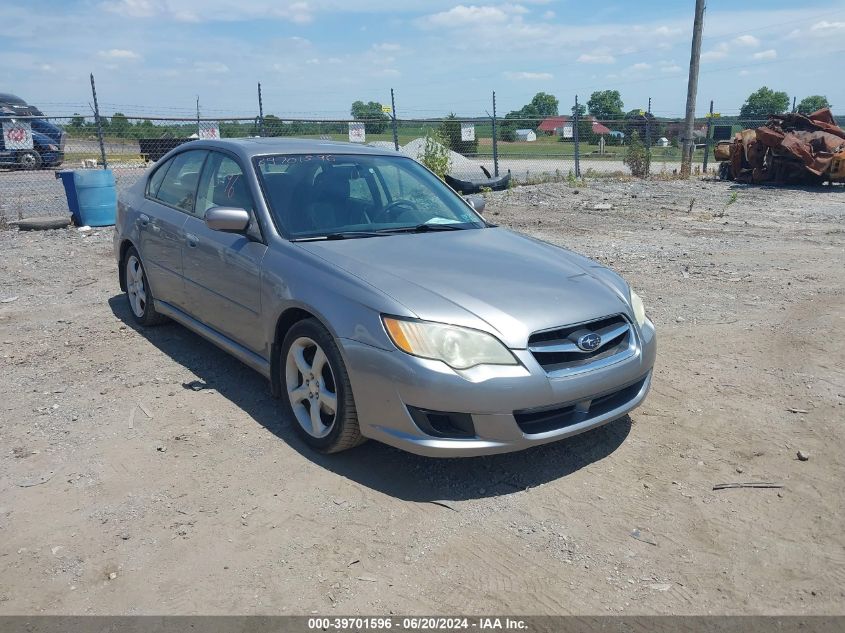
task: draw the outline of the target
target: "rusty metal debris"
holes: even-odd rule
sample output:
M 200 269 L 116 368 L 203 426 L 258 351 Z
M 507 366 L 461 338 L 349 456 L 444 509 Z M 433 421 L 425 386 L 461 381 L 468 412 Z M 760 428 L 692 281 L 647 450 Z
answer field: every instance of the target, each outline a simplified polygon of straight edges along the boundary
M 768 122 L 763 126 L 738 132 L 731 141 L 723 141 L 714 146 L 714 157 L 721 162 L 719 173 L 721 178 L 741 182 L 779 184 L 820 184 L 824 182 L 845 182 L 845 131 L 837 125 L 829 109 L 825 108 L 808 115 L 793 113 L 771 115 Z

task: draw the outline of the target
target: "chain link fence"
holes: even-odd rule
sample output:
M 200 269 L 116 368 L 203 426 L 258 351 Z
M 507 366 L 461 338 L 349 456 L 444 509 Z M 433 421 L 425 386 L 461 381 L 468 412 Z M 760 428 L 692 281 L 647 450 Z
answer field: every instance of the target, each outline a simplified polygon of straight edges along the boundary
M 223 119 L 121 116 L 101 117 L 99 128 L 95 116 L 0 118 L 5 126 L 23 123 L 28 125 L 32 144 L 18 149 L 0 145 L 0 221 L 68 213 L 63 185 L 56 177 L 57 170 L 103 168 L 113 169 L 119 192 L 137 181 L 149 166 L 176 146 L 200 138 L 284 137 L 359 142 L 399 151 L 418 160 L 423 158 L 427 136 L 437 139 L 450 149 L 450 175 L 461 180 L 486 180 L 510 174 L 514 185 L 608 176 L 671 174 L 680 169 L 683 120 L 656 119 L 643 113 L 622 119 L 598 120 L 588 116 L 558 116 L 538 118 L 453 117 L 436 119 L 393 119 L 389 114 L 380 119 L 360 120 L 338 119 L 282 119 L 271 115 Z M 763 124 L 762 120 L 720 125 L 715 120 L 701 119 L 695 123 L 697 149 L 693 160 L 697 170 L 702 169 L 709 138 L 729 138 L 739 129 Z M 642 144 L 645 164 L 631 162 L 632 145 Z

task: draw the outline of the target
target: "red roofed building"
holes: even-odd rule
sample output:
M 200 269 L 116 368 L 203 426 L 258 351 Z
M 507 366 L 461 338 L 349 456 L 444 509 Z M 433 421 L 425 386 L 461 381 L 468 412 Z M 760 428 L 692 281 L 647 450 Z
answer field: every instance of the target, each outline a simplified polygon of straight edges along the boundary
M 555 134 L 571 138 L 572 134 L 571 116 L 555 116 L 547 118 L 538 126 L 538 130 L 550 135 Z M 596 120 L 591 116 L 587 116 L 586 119 L 591 121 L 593 134 L 604 135 L 610 134 L 611 130 Z

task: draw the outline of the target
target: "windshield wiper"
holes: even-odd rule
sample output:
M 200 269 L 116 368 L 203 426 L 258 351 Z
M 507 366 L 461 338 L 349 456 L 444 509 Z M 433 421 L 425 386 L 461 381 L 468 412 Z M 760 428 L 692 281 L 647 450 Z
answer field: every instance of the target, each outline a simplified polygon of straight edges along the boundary
M 323 235 L 310 236 L 294 239 L 292 241 L 297 242 L 310 241 L 333 240 L 354 239 L 358 238 L 377 237 L 384 236 L 384 233 L 372 231 L 344 231 L 342 232 L 336 232 Z
M 457 224 L 442 224 L 424 223 L 413 226 L 393 228 L 384 229 L 380 229 L 380 232 L 387 233 L 419 233 L 441 231 L 445 231 L 464 230 L 464 227 Z

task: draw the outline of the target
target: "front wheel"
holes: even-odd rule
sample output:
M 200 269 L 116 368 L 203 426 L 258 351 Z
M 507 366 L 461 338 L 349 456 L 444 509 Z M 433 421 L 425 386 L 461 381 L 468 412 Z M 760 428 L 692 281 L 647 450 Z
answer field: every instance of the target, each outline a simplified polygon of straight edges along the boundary
M 366 440 L 360 433 L 355 405 L 349 378 L 339 350 L 332 336 L 320 323 L 313 319 L 306 319 L 295 324 L 288 332 L 283 342 L 281 354 L 284 407 L 296 430 L 308 445 L 322 453 L 334 453 L 354 447 Z

